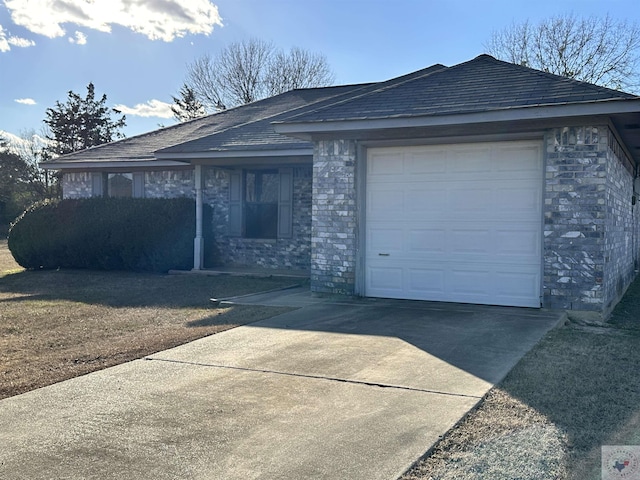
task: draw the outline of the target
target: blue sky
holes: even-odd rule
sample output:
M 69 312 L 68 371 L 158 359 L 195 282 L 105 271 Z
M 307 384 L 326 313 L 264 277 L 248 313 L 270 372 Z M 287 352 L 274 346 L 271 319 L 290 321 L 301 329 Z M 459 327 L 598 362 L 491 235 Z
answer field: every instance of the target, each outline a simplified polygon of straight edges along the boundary
M 69 89 L 84 96 L 88 82 L 93 82 L 99 95 L 107 93 L 109 106 L 118 106 L 128 112 L 125 134 L 130 136 L 174 123 L 173 118 L 166 118 L 167 106 L 184 81 L 186 65 L 207 52 L 214 54 L 229 43 L 253 37 L 270 41 L 284 50 L 294 46 L 325 54 L 335 73 L 338 84 L 380 81 L 420 69 L 435 63 L 451 65 L 471 59 L 483 52 L 492 32 L 527 19 L 534 21 L 557 14 L 606 15 L 640 23 L 640 10 L 636 0 L 528 0 L 439 0 L 119 0 L 0 0 L 0 130 L 15 134 L 33 129 L 40 132 L 46 108 L 54 106 L 56 100 L 65 101 Z

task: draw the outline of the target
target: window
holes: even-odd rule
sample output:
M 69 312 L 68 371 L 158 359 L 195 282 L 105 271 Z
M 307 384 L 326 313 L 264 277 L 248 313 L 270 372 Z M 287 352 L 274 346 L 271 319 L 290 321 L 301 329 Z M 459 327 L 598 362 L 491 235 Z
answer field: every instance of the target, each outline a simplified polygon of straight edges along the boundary
M 263 170 L 261 171 L 246 171 L 245 176 L 245 237 L 250 238 L 277 238 L 279 176 L 277 170 Z
M 133 175 L 130 173 L 109 173 L 107 183 L 107 193 L 109 197 L 115 197 L 119 198 L 126 197 L 132 197 L 133 193 Z
M 104 196 L 115 197 L 144 197 L 145 177 L 144 172 L 124 173 L 116 173 L 94 172 L 91 176 L 91 195 L 100 197 Z
M 233 236 L 242 236 L 246 238 L 263 239 L 287 238 L 292 236 L 292 204 L 293 170 L 288 167 L 278 169 L 254 169 L 241 171 L 237 170 L 230 173 L 229 222 L 229 233 Z

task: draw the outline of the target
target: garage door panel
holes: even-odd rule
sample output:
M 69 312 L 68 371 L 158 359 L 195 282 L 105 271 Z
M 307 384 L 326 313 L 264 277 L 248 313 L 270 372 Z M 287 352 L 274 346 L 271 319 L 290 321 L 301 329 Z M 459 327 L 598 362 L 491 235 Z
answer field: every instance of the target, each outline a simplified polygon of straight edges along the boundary
M 536 287 L 540 280 L 540 276 L 536 274 L 525 271 L 518 271 L 518 269 L 506 270 L 497 269 L 496 274 L 496 294 L 504 298 L 511 297 L 519 297 L 524 298 L 528 296 L 532 288 Z
M 441 261 L 440 255 L 446 255 L 452 262 L 481 262 L 534 264 L 539 265 L 540 261 L 539 255 L 541 240 L 538 230 L 534 227 L 529 229 L 495 228 L 489 229 L 477 223 L 469 228 L 454 228 L 441 222 L 434 222 L 433 228 L 412 228 L 400 222 L 376 222 L 379 226 L 368 227 L 367 232 L 367 250 L 370 255 L 375 256 L 381 253 L 387 253 L 400 260 L 402 255 L 409 256 L 412 260 L 429 261 Z
M 522 306 L 539 306 L 541 271 L 542 146 L 540 142 L 513 142 L 370 149 L 368 156 L 366 219 L 365 294 L 371 296 Z
M 428 174 L 430 175 L 446 173 L 447 169 L 447 164 L 446 149 L 430 149 L 412 153 L 408 153 L 404 155 L 406 172 L 411 175 L 419 175 Z
M 496 149 L 496 162 L 497 170 L 504 172 L 513 172 L 517 175 L 530 174 L 537 176 L 542 167 L 542 158 L 540 154 L 539 146 L 535 146 L 525 147 L 521 145 L 512 147 L 501 147 Z
M 539 233 L 536 229 L 523 230 L 513 229 L 500 229 L 495 232 L 495 240 L 496 254 L 501 257 L 513 255 L 520 257 L 520 261 L 525 260 L 526 256 L 530 258 L 528 263 L 535 262 L 539 262 L 539 255 L 541 239 Z
M 412 299 L 427 299 L 431 300 L 442 296 L 446 294 L 445 282 L 446 272 L 444 267 L 438 268 L 407 268 L 408 279 L 407 291 Z
M 449 150 L 448 159 L 449 171 L 453 171 L 457 174 L 463 175 L 468 174 L 481 174 L 486 173 L 491 164 L 491 151 L 489 148 L 479 147 L 454 147 Z
M 395 292 L 400 295 L 404 291 L 403 272 L 403 268 L 393 267 L 373 266 L 369 268 L 368 275 L 369 284 L 372 291 L 384 291 Z M 391 297 L 394 298 L 403 298 L 401 297 Z
M 367 243 L 372 253 L 377 254 L 381 253 L 400 252 L 402 251 L 404 243 L 402 239 L 402 235 L 398 235 L 398 230 L 394 228 L 380 228 L 372 227 L 369 231 L 367 241 Z
M 460 217 L 465 218 L 484 213 L 489 215 L 492 210 L 492 206 L 494 205 L 493 192 L 491 188 L 467 188 L 464 186 L 452 186 L 447 190 L 449 212 L 453 215 L 462 216 Z
M 404 212 L 405 206 L 404 197 L 404 193 L 400 188 L 378 188 L 371 192 L 369 192 L 368 199 L 368 208 L 370 208 L 373 215 L 380 215 L 384 217 L 392 216 Z
M 427 188 L 417 189 L 410 187 L 406 193 L 406 200 L 407 208 L 409 212 L 419 211 L 426 215 L 429 212 L 437 213 L 442 212 L 446 205 L 447 193 L 446 189 L 435 186 L 430 186 Z
M 370 272 L 372 288 L 370 295 L 375 296 L 387 296 L 390 290 L 396 292 L 395 298 L 473 303 L 488 303 L 498 305 L 513 305 L 533 307 L 539 307 L 539 299 L 531 297 L 531 289 L 536 288 L 540 280 L 539 275 L 528 272 L 522 267 L 504 267 L 492 265 L 479 265 L 472 267 L 462 264 L 446 264 L 434 261 L 431 268 L 417 268 L 407 264 L 400 268 L 375 266 Z
M 400 175 L 404 173 L 403 162 L 403 155 L 401 151 L 395 150 L 389 150 L 391 151 L 377 152 L 371 152 L 368 156 L 368 175 L 373 176 Z
M 489 229 L 485 228 L 481 229 L 480 228 L 472 229 L 455 228 L 450 231 L 449 237 L 447 242 L 448 248 L 448 253 L 453 255 L 468 254 L 477 254 L 490 255 L 493 249 L 490 241 L 491 237 L 491 233 Z
M 491 295 L 491 284 L 486 280 L 491 278 L 491 271 L 489 266 L 478 265 L 474 268 L 458 266 L 451 266 L 449 276 L 449 290 L 456 298 L 473 298 L 475 302 L 479 298 Z
M 408 240 L 407 244 L 409 253 L 416 254 L 432 253 L 433 254 L 441 254 L 446 251 L 447 243 L 447 237 L 445 229 L 432 229 L 424 228 L 422 229 L 410 229 L 408 233 Z M 401 237 L 396 230 L 396 237 Z
M 497 191 L 495 195 L 496 198 L 495 203 L 497 213 L 507 212 L 511 214 L 524 213 L 531 212 L 533 215 L 539 213 L 541 208 L 541 194 L 540 187 L 519 185 L 512 183 L 510 187 L 504 187 Z

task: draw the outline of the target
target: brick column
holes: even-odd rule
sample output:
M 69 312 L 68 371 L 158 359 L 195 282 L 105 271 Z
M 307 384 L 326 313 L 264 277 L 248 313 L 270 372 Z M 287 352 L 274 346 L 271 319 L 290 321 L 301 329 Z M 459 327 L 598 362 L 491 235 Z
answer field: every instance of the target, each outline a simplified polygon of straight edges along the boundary
M 317 141 L 314 150 L 313 175 L 313 192 L 311 246 L 311 289 L 316 292 L 335 293 L 353 295 L 355 287 L 357 210 L 356 205 L 356 145 L 354 141 L 345 140 Z
M 545 307 L 582 310 L 603 310 L 605 301 L 603 287 L 605 264 L 604 252 L 606 211 L 607 165 L 607 126 L 590 127 L 567 127 L 551 130 L 546 137 L 546 161 L 544 211 L 544 278 L 543 303 Z

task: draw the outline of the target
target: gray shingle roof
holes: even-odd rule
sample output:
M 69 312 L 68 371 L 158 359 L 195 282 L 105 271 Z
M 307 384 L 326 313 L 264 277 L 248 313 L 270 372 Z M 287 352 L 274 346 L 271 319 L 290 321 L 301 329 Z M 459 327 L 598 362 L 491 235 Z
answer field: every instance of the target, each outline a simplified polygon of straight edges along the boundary
M 349 98 L 362 92 L 366 92 L 375 87 L 375 83 L 337 87 L 315 89 L 295 90 L 279 96 L 285 96 L 279 103 L 286 98 L 288 107 L 278 112 L 274 109 L 256 116 L 245 123 L 241 122 L 223 129 L 218 129 L 210 134 L 156 151 L 157 155 L 197 154 L 197 153 L 243 151 L 274 150 L 285 150 L 306 148 L 313 149 L 313 143 L 289 137 L 276 133 L 272 124 L 277 121 L 282 120 L 297 114 L 301 114 L 323 105 L 330 105 L 345 98 Z
M 301 107 L 308 107 L 322 101 L 367 87 L 366 85 L 343 86 L 296 90 L 190 121 L 59 157 L 43 164 L 52 163 L 57 165 L 83 163 L 120 162 L 154 160 L 156 151 L 178 145 L 177 151 L 188 151 L 212 144 L 231 149 L 241 146 L 248 148 L 269 146 L 276 149 L 302 145 L 310 148 L 311 144 L 277 134 L 273 130 L 270 119 L 284 112 L 294 112 Z M 195 140 L 193 145 L 183 147 L 179 145 Z
M 51 161 L 49 168 L 71 168 L 80 163 L 84 166 L 106 162 L 175 161 L 185 160 L 201 153 L 205 156 L 217 152 L 248 152 L 311 149 L 311 142 L 275 133 L 274 124 L 325 124 L 334 121 L 428 117 L 451 114 L 467 114 L 533 106 L 573 104 L 604 101 L 638 99 L 633 95 L 554 75 L 497 60 L 487 55 L 480 55 L 473 60 L 450 67 L 436 65 L 381 83 L 294 90 L 283 94 L 176 125 L 60 157 Z
M 480 55 L 473 60 L 450 67 L 425 69 L 422 75 L 402 77 L 379 84 L 378 88 L 356 98 L 331 106 L 315 109 L 308 113 L 291 117 L 283 123 L 295 123 L 377 119 L 480 112 L 518 107 L 600 101 L 605 100 L 638 98 L 633 95 L 547 73 L 498 60 L 488 55 Z

